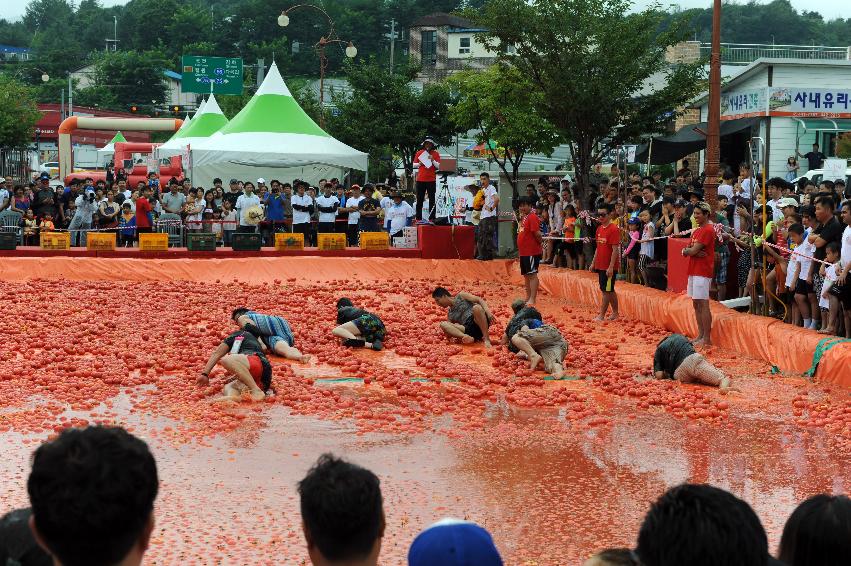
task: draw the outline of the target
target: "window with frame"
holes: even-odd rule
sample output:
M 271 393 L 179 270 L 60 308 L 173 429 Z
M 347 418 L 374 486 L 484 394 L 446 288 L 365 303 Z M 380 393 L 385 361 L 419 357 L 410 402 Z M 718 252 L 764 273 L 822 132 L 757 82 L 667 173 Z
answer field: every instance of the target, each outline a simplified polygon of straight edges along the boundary
M 470 51 L 471 43 L 471 37 L 461 37 L 459 45 L 459 54 L 469 54 L 471 50 Z
M 435 65 L 437 61 L 437 31 L 421 31 L 421 63 L 424 65 Z

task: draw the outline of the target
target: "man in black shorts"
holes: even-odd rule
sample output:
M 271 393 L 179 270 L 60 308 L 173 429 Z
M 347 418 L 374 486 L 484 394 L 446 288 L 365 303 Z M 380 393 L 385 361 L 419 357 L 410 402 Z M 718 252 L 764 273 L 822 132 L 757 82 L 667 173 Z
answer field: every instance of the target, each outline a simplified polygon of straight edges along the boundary
M 454 297 L 444 287 L 437 287 L 432 294 L 433 299 L 441 307 L 448 308 L 448 320 L 440 322 L 440 327 L 446 336 L 459 339 L 463 344 L 470 344 L 481 339 L 487 349 L 491 347 L 488 330 L 494 316 L 484 300 L 466 292 L 460 292 Z
M 243 328 L 228 335 L 211 355 L 206 365 L 197 379 L 197 384 L 203 386 L 209 385 L 209 374 L 218 362 L 237 378 L 230 381 L 223 388 L 223 397 L 219 400 L 238 401 L 244 391 L 249 391 L 252 401 L 262 401 L 271 387 L 272 368 L 264 352 L 267 348 L 260 339 L 261 330 L 252 324 L 248 324 Z
M 365 347 L 380 351 L 386 336 L 386 330 L 382 321 L 377 315 L 355 307 L 349 298 L 340 298 L 337 303 L 337 317 L 336 321 L 338 325 L 332 332 L 336 337 L 343 339 L 343 345 L 349 347 Z
M 539 285 L 538 270 L 542 256 L 542 237 L 539 218 L 532 207 L 532 200 L 523 196 L 519 201 L 519 211 L 521 219 L 518 229 L 517 243 L 520 260 L 520 270 L 525 282 L 527 304 L 534 306 Z

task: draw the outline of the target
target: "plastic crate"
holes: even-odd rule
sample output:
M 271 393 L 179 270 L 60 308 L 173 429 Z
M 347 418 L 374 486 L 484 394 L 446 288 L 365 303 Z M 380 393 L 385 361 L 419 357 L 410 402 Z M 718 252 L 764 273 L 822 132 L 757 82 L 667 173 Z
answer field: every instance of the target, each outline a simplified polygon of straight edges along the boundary
M 262 244 L 262 238 L 260 234 L 256 233 L 246 233 L 234 232 L 232 235 L 232 249 L 235 251 L 260 251 Z
M 66 250 L 70 249 L 70 233 L 66 232 L 45 232 L 40 234 L 40 248 L 47 250 Z
M 346 234 L 340 233 L 319 233 L 317 238 L 318 250 L 344 250 L 346 247 Z
M 189 233 L 187 236 L 187 247 L 188 251 L 216 251 L 216 235 L 212 233 Z
M 367 250 L 385 250 L 389 249 L 389 234 L 386 232 L 362 232 L 360 235 L 360 249 Z
M 2 231 L 0 234 L 0 250 L 15 250 L 17 246 L 18 238 L 17 232 Z
M 167 251 L 169 244 L 169 235 L 166 233 L 141 233 L 139 236 L 139 247 L 140 251 Z
M 304 250 L 304 234 L 300 233 L 275 233 L 275 249 L 278 251 L 285 251 Z
M 86 246 L 88 250 L 103 251 L 111 251 L 116 249 L 116 232 L 102 233 L 97 233 L 91 232 L 87 234 L 87 241 Z

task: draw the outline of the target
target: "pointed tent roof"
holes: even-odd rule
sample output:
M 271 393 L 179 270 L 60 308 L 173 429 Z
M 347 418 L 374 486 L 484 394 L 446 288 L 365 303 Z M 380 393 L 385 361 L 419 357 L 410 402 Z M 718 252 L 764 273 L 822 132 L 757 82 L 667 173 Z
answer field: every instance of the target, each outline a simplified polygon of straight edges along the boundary
M 158 148 L 159 155 L 164 156 L 178 155 L 186 146 L 191 146 L 200 141 L 207 138 L 219 130 L 229 122 L 221 110 L 214 96 L 212 94 L 209 99 L 203 103 L 189 125 L 181 128 L 165 143 Z
M 321 164 L 364 170 L 367 165 L 367 154 L 356 150 L 330 136 L 317 125 L 301 108 L 288 89 L 275 63 L 273 63 L 263 83 L 249 102 L 229 123 L 208 139 L 191 146 L 195 166 L 225 161 L 250 165 L 270 167 L 288 167 Z
M 120 142 L 125 142 L 127 141 L 123 135 L 119 130 L 111 141 L 102 148 L 98 150 L 98 153 L 103 154 L 107 154 L 114 153 L 114 144 Z

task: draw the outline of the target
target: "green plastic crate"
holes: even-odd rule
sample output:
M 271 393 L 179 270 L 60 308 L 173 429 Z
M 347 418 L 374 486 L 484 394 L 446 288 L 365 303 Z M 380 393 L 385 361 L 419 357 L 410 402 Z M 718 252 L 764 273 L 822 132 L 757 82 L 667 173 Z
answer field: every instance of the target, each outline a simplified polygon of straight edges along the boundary
M 232 249 L 235 251 L 258 251 L 261 249 L 262 241 L 261 235 L 257 233 L 244 233 L 234 232 L 232 235 Z
M 16 232 L 0 232 L 0 250 L 15 250 L 17 246 L 18 236 Z
M 187 245 L 188 251 L 216 251 L 216 235 L 212 233 L 189 233 L 187 236 Z

